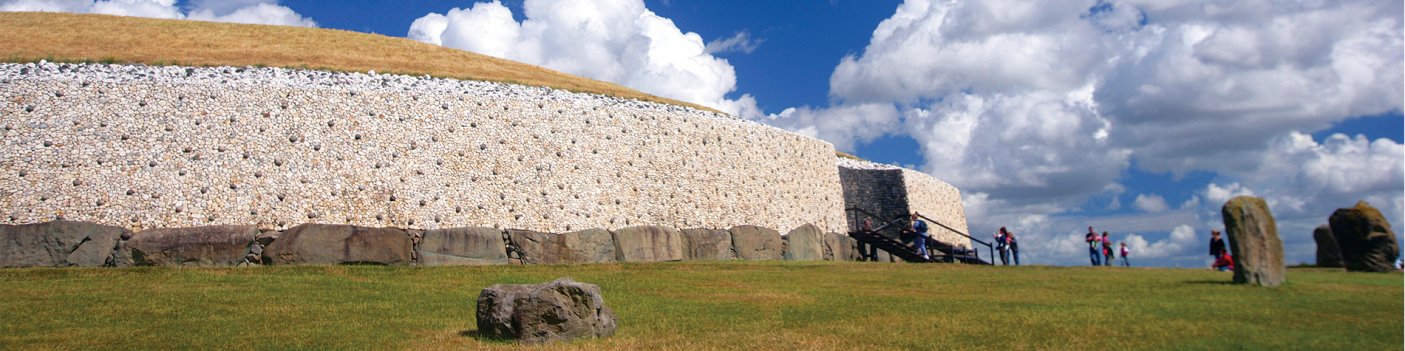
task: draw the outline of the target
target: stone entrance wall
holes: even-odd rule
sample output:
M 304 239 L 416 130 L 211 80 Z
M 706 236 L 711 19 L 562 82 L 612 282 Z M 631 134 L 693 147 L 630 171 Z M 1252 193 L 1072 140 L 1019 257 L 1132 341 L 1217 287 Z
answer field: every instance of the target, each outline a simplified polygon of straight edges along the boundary
M 958 189 L 933 177 L 913 170 L 863 161 L 840 159 L 838 165 L 846 208 L 857 207 L 873 213 L 887 220 L 908 214 L 914 211 L 943 225 L 969 234 L 966 220 Z M 971 240 L 936 224 L 929 223 L 930 233 L 939 241 L 971 249 Z M 851 230 L 859 227 L 861 223 L 848 223 Z M 886 231 L 884 235 L 897 236 L 897 231 Z M 845 220 L 854 220 L 850 216 Z M 875 221 L 874 226 L 881 225 Z
M 303 222 L 417 229 L 492 227 L 557 232 L 650 225 L 683 228 L 728 228 L 742 224 L 791 229 L 809 223 L 829 232 L 844 232 L 843 199 L 831 144 L 759 124 L 688 108 L 518 85 L 402 76 L 262 68 L 39 64 L 0 64 L 0 223 L 36 223 L 60 218 L 140 229 L 259 223 L 282 230 Z

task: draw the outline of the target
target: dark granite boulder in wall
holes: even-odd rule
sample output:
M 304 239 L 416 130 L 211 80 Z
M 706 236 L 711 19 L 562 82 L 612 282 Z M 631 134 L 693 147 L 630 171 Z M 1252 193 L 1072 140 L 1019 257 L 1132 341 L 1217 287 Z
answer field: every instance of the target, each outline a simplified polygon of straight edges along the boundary
M 477 227 L 442 229 L 425 231 L 423 238 L 418 248 L 420 255 L 419 264 L 429 266 L 474 265 L 508 264 L 508 258 L 502 230 L 493 228 Z
M 718 229 L 683 229 L 681 231 L 685 243 L 686 259 L 691 260 L 729 260 L 737 258 L 732 250 L 732 241 L 730 233 L 726 230 Z
M 617 258 L 622 262 L 644 262 L 677 261 L 684 259 L 683 241 L 681 233 L 673 228 L 654 226 L 635 226 L 614 230 L 613 235 Z
M 768 228 L 750 225 L 742 225 L 729 228 L 732 239 L 733 249 L 738 259 L 747 260 L 782 260 L 783 241 L 778 231 Z
M 1230 199 L 1222 208 L 1222 215 L 1230 247 L 1234 260 L 1234 283 L 1257 285 L 1268 287 L 1276 287 L 1285 281 L 1285 267 L 1283 259 L 1283 246 L 1277 234 L 1276 223 L 1264 200 L 1256 197 L 1241 196 Z
M 181 265 L 214 266 L 236 265 L 243 262 L 259 232 L 254 225 L 224 225 L 197 227 L 152 229 L 139 232 L 126 243 L 136 265 L 176 266 Z
M 112 257 L 119 241 L 125 236 L 130 237 L 130 231 L 124 228 L 93 223 L 62 220 L 48 222 L 19 225 L 0 225 L 0 267 L 22 267 L 45 266 L 55 267 L 72 266 L 96 267 L 106 265 Z
M 289 229 L 276 239 L 263 252 L 264 260 L 273 264 L 300 264 L 319 265 L 342 264 L 370 264 L 401 265 L 411 263 L 412 245 L 410 236 L 406 231 L 396 228 L 377 228 L 346 225 L 302 224 Z
M 565 264 L 617 262 L 614 242 L 610 232 L 599 228 L 561 234 L 547 233 L 523 230 L 508 230 L 508 237 L 513 250 L 517 252 L 524 264 Z

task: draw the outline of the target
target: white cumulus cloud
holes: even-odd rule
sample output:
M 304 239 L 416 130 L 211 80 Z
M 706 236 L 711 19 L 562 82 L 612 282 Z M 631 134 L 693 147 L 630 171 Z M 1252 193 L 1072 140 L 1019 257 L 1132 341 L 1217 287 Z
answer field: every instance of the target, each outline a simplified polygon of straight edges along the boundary
M 670 19 L 659 16 L 645 7 L 641 0 L 605 1 L 527 0 L 524 4 L 524 17 L 520 22 L 514 19 L 512 11 L 498 1 L 474 3 L 470 8 L 453 8 L 443 14 L 432 13 L 418 19 L 410 27 L 408 36 L 412 39 L 542 66 L 569 73 L 620 84 L 648 93 L 716 108 L 735 114 L 749 113 L 754 118 L 760 116 L 754 100 L 749 98 L 729 99 L 724 96 L 735 89 L 736 79 L 733 67 L 725 60 L 712 55 L 699 34 L 681 31 Z
M 215 1 L 211 0 L 195 1 L 190 4 L 188 13 L 183 11 L 174 0 L 5 0 L 0 2 L 0 11 L 9 12 L 17 11 L 87 13 L 140 17 L 172 19 L 184 19 L 220 22 L 316 27 L 316 22 L 299 14 L 288 7 L 279 5 L 276 0 L 247 0 Z
M 1300 131 L 1316 132 L 1357 116 L 1400 112 L 1405 94 L 1405 52 L 1402 32 L 1405 3 L 1367 0 L 1321 1 L 1059 0 L 906 0 L 874 30 L 865 49 L 841 59 L 830 76 L 831 107 L 808 109 L 812 123 L 792 123 L 783 127 L 803 131 L 821 130 L 820 126 L 862 125 L 859 115 L 824 113 L 854 105 L 893 105 L 899 112 L 899 128 L 834 129 L 817 135 L 841 146 L 873 139 L 876 131 L 918 141 L 926 163 L 922 169 L 963 189 L 972 228 L 1000 227 L 1027 215 L 1050 215 L 1052 225 L 1043 236 L 1052 252 L 1076 247 L 1064 227 L 1090 197 L 1107 194 L 1133 164 L 1150 173 L 1210 172 L 1218 177 L 1174 212 L 1160 194 L 1143 194 L 1133 205 L 1146 212 L 1147 223 L 1173 220 L 1217 226 L 1218 206 L 1234 195 L 1264 195 L 1296 236 L 1298 222 L 1323 221 L 1332 208 L 1349 206 L 1358 198 L 1365 198 L 1398 217 L 1402 181 L 1398 143 L 1342 136 L 1316 142 Z M 971 203 L 969 193 L 982 195 L 980 203 Z
M 1156 213 L 1168 211 L 1169 207 L 1162 196 L 1155 194 L 1139 194 L 1135 199 L 1133 205 L 1136 208 L 1146 212 Z

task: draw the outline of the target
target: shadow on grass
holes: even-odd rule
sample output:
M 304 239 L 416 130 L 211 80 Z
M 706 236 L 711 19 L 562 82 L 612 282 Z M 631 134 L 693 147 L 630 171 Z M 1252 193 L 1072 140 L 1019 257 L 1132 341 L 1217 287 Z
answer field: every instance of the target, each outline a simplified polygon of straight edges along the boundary
M 463 330 L 457 333 L 460 337 L 472 338 L 480 342 L 510 344 L 516 341 L 509 339 L 496 338 L 482 333 L 479 330 L 475 329 L 473 330 Z

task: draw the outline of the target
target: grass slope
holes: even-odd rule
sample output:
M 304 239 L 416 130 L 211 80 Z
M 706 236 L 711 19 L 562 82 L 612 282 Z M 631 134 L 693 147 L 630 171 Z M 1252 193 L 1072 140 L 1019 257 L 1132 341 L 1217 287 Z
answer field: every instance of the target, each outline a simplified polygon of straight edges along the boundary
M 9 62 L 31 62 L 43 59 L 56 62 L 94 62 L 205 66 L 264 66 L 358 72 L 374 70 L 379 72 L 505 82 L 659 102 L 716 111 L 702 106 L 650 95 L 623 86 L 567 74 L 531 65 L 399 38 L 339 30 L 157 19 L 84 14 L 38 13 L 0 13 L 0 59 Z
M 436 268 L 349 266 L 326 267 L 73 269 L 0 269 L 0 349 L 508 349 L 518 345 L 474 339 L 474 300 L 481 288 L 494 283 L 537 283 L 565 276 L 600 285 L 621 326 L 615 337 L 546 346 L 551 349 L 940 349 L 970 346 L 980 349 L 1394 349 L 1402 343 L 1402 279 L 1400 274 L 1367 274 L 1291 269 L 1286 286 L 1268 289 L 1226 284 L 1230 274 L 1203 270 L 1006 267 L 814 262 L 685 262 L 681 263 L 568 266 L 503 266 Z

